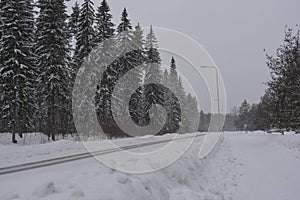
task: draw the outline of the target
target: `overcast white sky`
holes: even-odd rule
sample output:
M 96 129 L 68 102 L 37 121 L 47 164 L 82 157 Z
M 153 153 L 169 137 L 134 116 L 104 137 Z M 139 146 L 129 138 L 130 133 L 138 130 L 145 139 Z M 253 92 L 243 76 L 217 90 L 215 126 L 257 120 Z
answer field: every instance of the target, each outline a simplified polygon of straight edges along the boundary
M 126 7 L 133 25 L 139 22 L 144 26 L 152 25 L 158 27 L 163 27 L 173 29 L 184 33 L 195 39 L 199 43 L 206 48 L 216 63 L 222 75 L 225 84 L 228 101 L 227 104 L 228 110 L 234 106 L 240 104 L 243 99 L 247 99 L 250 103 L 258 102 L 266 87 L 263 83 L 269 79 L 269 72 L 266 66 L 266 62 L 264 48 L 269 53 L 274 53 L 276 48 L 282 43 L 285 25 L 293 27 L 300 22 L 300 0 L 225 0 L 221 1 L 213 0 L 210 1 L 206 0 L 107 0 L 111 8 L 115 24 L 119 23 L 120 14 L 123 8 Z M 100 5 L 101 0 L 94 0 L 96 8 Z M 70 6 L 74 4 L 76 0 L 72 0 L 67 4 Z

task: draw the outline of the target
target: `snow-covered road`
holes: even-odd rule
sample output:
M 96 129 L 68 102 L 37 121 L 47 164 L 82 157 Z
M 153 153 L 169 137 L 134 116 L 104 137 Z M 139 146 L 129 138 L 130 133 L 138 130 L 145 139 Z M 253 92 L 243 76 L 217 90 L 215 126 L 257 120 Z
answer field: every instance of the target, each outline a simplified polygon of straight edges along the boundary
M 145 199 L 151 200 L 155 199 L 159 200 L 206 199 L 229 199 L 231 192 L 232 184 L 227 172 L 221 168 L 222 164 L 230 165 L 230 162 L 223 161 L 224 155 L 226 151 L 218 153 L 214 151 L 214 155 L 204 160 L 200 160 L 198 156 L 203 137 L 198 137 L 188 151 L 173 164 L 158 171 L 142 174 L 131 174 L 117 171 L 104 166 L 94 158 L 90 158 L 62 164 L 4 175 L 0 176 L 0 188 L 1 200 L 17 199 L 22 200 L 33 200 L 37 199 L 50 200 L 86 199 L 89 200 L 138 200 Z M 1 162 L 0 165 L 5 166 L 5 160 L 10 160 L 10 163 L 21 163 L 30 160 L 36 160 L 41 158 L 40 151 L 49 157 L 57 150 L 63 154 L 64 142 L 68 149 L 67 154 L 71 152 L 71 148 L 70 141 L 60 141 L 46 144 L 46 149 L 39 145 L 26 147 L 26 152 L 22 153 L 22 147 L 9 145 L 6 154 L 16 159 L 12 161 L 9 156 L 0 158 Z M 114 141 L 123 145 L 141 142 L 141 139 L 129 139 Z M 172 135 L 148 138 L 145 140 L 156 141 L 163 140 L 172 137 Z M 78 143 L 74 143 L 74 152 L 81 150 Z M 140 148 L 140 151 L 151 150 L 154 146 L 144 148 Z M 155 167 L 157 163 L 152 163 L 149 161 L 149 165 Z M 178 147 L 180 148 L 182 141 L 178 140 Z M 211 157 L 219 160 L 216 164 Z M 23 156 L 17 156 L 13 154 L 23 154 Z M 5 146 L 2 146 L 2 150 L 5 151 Z M 117 153 L 112 155 L 117 158 Z M 50 154 L 45 154 L 47 150 Z M 128 164 L 132 161 L 128 159 Z M 161 148 L 160 145 L 155 148 Z
M 0 200 L 14 199 L 19 200 L 52 200 L 61 199 L 65 200 L 72 199 L 103 200 L 138 200 L 142 199 L 173 200 L 267 200 L 299 200 L 300 192 L 298 188 L 300 184 L 300 135 L 273 135 L 257 132 L 255 133 L 225 133 L 213 152 L 204 160 L 198 159 L 199 151 L 203 138 L 197 138 L 186 154 L 171 165 L 158 171 L 144 174 L 132 174 L 120 172 L 101 165 L 96 159 L 90 158 L 52 166 L 0 176 Z M 42 158 L 51 158 L 57 155 L 79 153 L 85 151 L 81 143 L 69 141 L 60 141 L 52 143 L 28 146 L 0 145 L 0 166 L 38 160 Z M 141 139 L 122 139 L 115 142 L 125 145 L 134 144 Z M 172 137 L 171 135 L 160 137 L 153 137 L 146 140 L 157 141 Z M 149 149 L 148 148 L 140 148 L 140 152 Z
M 229 134 L 225 138 L 229 143 L 235 161 L 237 165 L 236 188 L 233 193 L 233 200 L 295 200 L 300 199 L 300 192 L 299 188 L 300 184 L 300 160 L 292 148 L 284 145 L 287 140 L 295 140 L 294 144 L 298 143 L 300 148 L 299 137 L 289 136 L 273 135 L 241 134 L 243 135 Z M 290 141 L 291 145 L 294 141 Z

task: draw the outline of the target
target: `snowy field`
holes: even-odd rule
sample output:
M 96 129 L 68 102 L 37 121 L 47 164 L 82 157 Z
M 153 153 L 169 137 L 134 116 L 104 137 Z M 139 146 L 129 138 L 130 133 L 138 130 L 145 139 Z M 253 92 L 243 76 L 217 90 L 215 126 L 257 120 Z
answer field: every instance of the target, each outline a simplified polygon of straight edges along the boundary
M 180 200 L 220 200 L 254 200 L 299 200 L 300 192 L 298 188 L 300 184 L 300 135 L 288 134 L 283 136 L 279 134 L 267 134 L 262 132 L 248 133 L 234 132 L 236 133 L 225 132 L 211 154 L 206 159 L 199 159 L 199 150 L 204 137 L 197 137 L 188 151 L 173 164 L 153 173 L 137 174 L 132 174 L 121 172 L 108 168 L 92 157 L 56 165 L 19 172 L 0 176 L 0 200 L 14 199 L 19 200 L 33 200 L 37 199 L 50 200 L 84 199 L 91 200 L 139 200 L 143 199 Z M 20 139 L 18 144 L 9 144 L 10 134 L 0 134 L 0 168 L 14 165 L 87 152 L 83 144 L 72 140 L 62 140 L 49 143 L 43 135 L 37 134 L 25 137 L 26 142 Z M 120 146 L 171 139 L 175 136 L 171 134 L 163 136 L 114 140 Z M 159 148 L 155 145 L 144 149 Z M 118 151 L 111 156 L 118 157 Z M 107 148 L 104 141 L 102 148 Z M 180 148 L 180 141 L 177 146 Z M 184 135 L 191 136 L 196 134 Z M 140 147 L 139 151 L 144 150 Z

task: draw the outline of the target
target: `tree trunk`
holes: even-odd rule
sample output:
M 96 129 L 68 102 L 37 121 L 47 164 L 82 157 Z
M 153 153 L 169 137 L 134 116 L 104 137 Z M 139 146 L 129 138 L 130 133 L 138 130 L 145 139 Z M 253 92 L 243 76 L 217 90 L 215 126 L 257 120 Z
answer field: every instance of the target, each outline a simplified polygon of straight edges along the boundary
M 16 133 L 12 132 L 12 143 L 16 144 L 17 142 L 17 140 L 15 138 L 15 134 Z

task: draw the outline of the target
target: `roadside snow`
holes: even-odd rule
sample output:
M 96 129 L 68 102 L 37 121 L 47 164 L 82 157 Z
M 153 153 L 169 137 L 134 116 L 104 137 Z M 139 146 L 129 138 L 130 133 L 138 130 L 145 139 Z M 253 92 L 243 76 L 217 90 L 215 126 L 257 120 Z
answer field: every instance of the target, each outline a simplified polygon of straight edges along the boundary
M 269 199 L 276 200 L 298 200 L 300 196 L 299 184 L 300 186 L 300 176 L 299 172 L 300 166 L 300 159 L 294 155 L 299 154 L 300 137 L 296 135 L 278 135 L 259 133 L 239 134 L 233 133 L 235 134 L 227 134 L 225 138 L 229 143 L 234 156 L 235 161 L 238 174 L 236 182 L 237 184 L 233 197 L 234 200 L 254 200 L 265 200 Z
M 117 171 L 104 166 L 96 160 L 92 158 L 81 160 L 49 167 L 0 176 L 0 187 L 1 199 L 26 199 L 30 200 L 41 199 L 45 200 L 68 199 L 106 200 L 137 200 L 146 199 L 169 200 L 214 199 L 218 200 L 231 198 L 234 176 L 232 172 L 234 165 L 228 157 L 230 153 L 229 145 L 222 141 L 215 148 L 213 153 L 203 160 L 198 159 L 199 151 L 203 138 L 201 137 L 196 139 L 190 149 L 179 159 L 171 165 L 156 172 L 143 174 L 130 174 Z M 136 138 L 130 139 L 118 140 L 119 143 L 136 143 Z M 50 150 L 52 145 L 57 146 L 66 141 L 46 144 Z M 153 140 L 159 140 L 166 137 L 174 137 L 170 135 L 162 137 L 149 137 Z M 31 152 L 39 153 L 39 149 L 36 149 Z
M 300 183 L 300 136 L 289 133 L 283 136 L 279 134 L 267 134 L 262 132 L 248 133 L 237 132 L 233 133 L 226 132 L 208 157 L 199 160 L 199 150 L 204 137 L 197 138 L 187 152 L 171 165 L 153 173 L 137 174 L 124 173 L 104 166 L 94 158 L 89 158 L 52 166 L 0 176 L 0 192 L 1 200 L 15 199 L 20 200 L 54 200 L 61 199 L 66 200 L 70 199 L 105 200 L 154 200 L 257 200 L 298 200 L 300 195 L 298 187 Z M 63 140 L 39 145 L 22 146 L 18 145 L 4 145 L 0 143 L 0 166 L 8 166 L 14 164 L 86 152 L 84 145 L 80 142 Z M 139 138 L 119 139 L 112 141 L 118 146 L 163 140 L 173 138 L 173 134 L 162 136 L 150 136 Z M 140 148 L 133 151 L 140 153 L 162 147 L 159 145 Z M 106 140 L 100 144 L 103 149 L 107 148 Z M 108 154 L 115 158 L 120 157 L 118 153 Z M 133 161 L 128 159 L 128 163 Z
M 43 144 L 48 142 L 48 137 L 45 135 L 41 133 L 25 133 L 21 135 L 23 135 L 23 138 L 20 138 L 18 134 L 16 134 L 16 138 L 18 142 L 15 146 L 18 145 L 22 145 L 22 146 L 26 145 Z M 0 133 L 0 145 L 12 145 L 12 134 L 10 133 Z
M 23 134 L 23 139 L 18 138 L 18 144 L 11 144 L 11 133 L 0 133 L 0 168 L 9 166 L 31 162 L 37 161 L 54 158 L 62 156 L 66 156 L 71 155 L 78 153 L 82 153 L 87 152 L 81 142 L 77 142 L 66 140 L 61 140 L 54 142 L 49 142 L 48 137 L 40 133 Z

